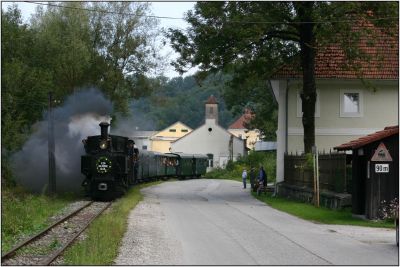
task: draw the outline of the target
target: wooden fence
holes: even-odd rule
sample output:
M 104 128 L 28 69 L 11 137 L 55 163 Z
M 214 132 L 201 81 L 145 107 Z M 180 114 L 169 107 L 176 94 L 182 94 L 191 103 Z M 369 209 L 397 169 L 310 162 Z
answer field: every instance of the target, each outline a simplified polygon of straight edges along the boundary
M 339 193 L 345 193 L 343 192 L 351 193 L 350 183 L 348 175 L 349 170 L 346 166 L 346 155 L 343 153 L 328 153 L 326 154 L 319 154 L 319 172 L 320 190 L 327 190 Z M 285 182 L 292 185 L 300 186 L 310 188 L 314 188 L 314 180 L 312 164 L 311 161 L 307 163 L 307 159 L 306 155 L 293 155 L 285 154 L 284 160 Z

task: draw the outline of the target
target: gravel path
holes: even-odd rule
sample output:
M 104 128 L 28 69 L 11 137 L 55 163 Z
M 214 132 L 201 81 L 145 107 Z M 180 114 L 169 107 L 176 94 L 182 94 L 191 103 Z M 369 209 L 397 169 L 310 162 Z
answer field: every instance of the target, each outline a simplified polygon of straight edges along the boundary
M 198 179 L 185 181 L 169 182 L 143 189 L 144 198 L 130 214 L 128 229 L 124 237 L 120 252 L 114 263 L 118 265 L 314 265 L 398 265 L 398 249 L 395 243 L 395 230 L 352 226 L 338 226 L 312 223 L 273 209 L 250 196 L 249 189 L 242 189 L 239 182 L 224 180 Z
M 115 265 L 166 265 L 181 264 L 178 256 L 183 252 L 179 241 L 175 239 L 166 223 L 165 215 L 160 207 L 160 203 L 155 196 L 146 195 L 146 199 L 140 202 L 133 211 L 129 214 L 129 221 L 128 230 L 123 239 L 123 245 L 120 249 L 120 253 L 118 257 L 115 261 Z

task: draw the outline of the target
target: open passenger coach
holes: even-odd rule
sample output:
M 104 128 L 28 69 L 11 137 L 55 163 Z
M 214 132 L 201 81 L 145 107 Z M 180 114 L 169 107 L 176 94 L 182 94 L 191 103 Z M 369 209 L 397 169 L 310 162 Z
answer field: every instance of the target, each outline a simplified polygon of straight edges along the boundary
M 90 136 L 86 139 L 82 140 L 86 154 L 81 157 L 81 171 L 86 177 L 82 184 L 88 195 L 94 199 L 110 200 L 123 195 L 129 187 L 135 184 L 161 179 L 165 180 L 175 176 L 180 179 L 200 177 L 205 174 L 208 162 L 208 157 L 203 155 L 176 153 L 160 153 L 148 151 L 140 151 L 134 147 L 134 141 L 126 137 L 111 135 L 108 134 L 109 122 L 100 123 L 101 131 L 101 135 Z

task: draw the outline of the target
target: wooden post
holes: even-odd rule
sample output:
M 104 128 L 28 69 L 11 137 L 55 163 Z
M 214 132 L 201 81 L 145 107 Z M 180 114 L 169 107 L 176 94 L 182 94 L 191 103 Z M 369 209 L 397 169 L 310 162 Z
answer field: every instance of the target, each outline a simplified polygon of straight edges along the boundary
M 317 190 L 316 173 L 316 167 L 315 156 L 316 148 L 314 145 L 312 148 L 313 165 L 313 177 L 314 193 L 314 205 L 317 205 Z
M 56 180 L 55 159 L 55 149 L 54 130 L 54 126 L 53 105 L 53 93 L 49 91 L 48 96 L 48 148 L 49 170 L 49 183 L 48 194 L 52 195 L 56 193 Z
M 319 159 L 318 152 L 317 150 L 316 157 L 316 172 L 317 194 L 317 207 L 321 206 L 320 205 L 320 194 L 319 190 L 320 192 L 319 177 Z

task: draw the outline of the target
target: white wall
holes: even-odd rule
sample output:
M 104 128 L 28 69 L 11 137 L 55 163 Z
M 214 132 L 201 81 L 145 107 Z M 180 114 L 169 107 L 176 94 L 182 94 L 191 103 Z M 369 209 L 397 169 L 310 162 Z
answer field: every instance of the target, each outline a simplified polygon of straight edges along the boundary
M 345 80 L 341 81 L 323 80 L 317 80 L 317 89 L 320 93 L 319 97 L 320 101 L 319 106 L 320 112 L 320 116 L 315 118 L 316 138 L 316 145 L 318 149 L 328 151 L 341 144 L 380 130 L 387 126 L 398 125 L 398 85 L 397 81 L 370 81 L 375 88 L 367 88 L 358 80 Z M 298 81 L 289 83 L 288 108 L 288 152 L 300 152 L 304 151 L 302 117 L 297 115 L 298 104 L 297 99 L 297 92 L 302 90 L 302 83 Z M 361 117 L 340 117 L 340 102 L 341 96 L 340 91 L 349 89 L 362 91 L 363 113 Z
M 205 124 L 196 129 L 192 132 L 171 144 L 172 152 L 178 152 L 198 154 L 214 154 L 214 167 L 224 167 L 223 164 L 226 163 L 229 156 L 229 142 L 231 135 L 228 131 L 215 123 L 215 120 L 211 119 L 207 119 Z M 244 151 L 244 142 L 235 136 L 233 139 L 233 153 L 234 161 L 239 155 L 243 155 Z M 211 131 L 208 130 L 210 127 Z
M 369 81 L 373 87 L 369 88 L 365 87 L 360 80 L 337 80 L 321 79 L 317 81 L 317 89 L 319 93 L 319 108 L 320 112 L 319 117 L 315 117 L 316 137 L 316 144 L 319 151 L 323 150 L 328 151 L 334 147 L 346 142 L 350 141 L 382 129 L 387 126 L 398 125 L 399 93 L 399 86 L 398 81 Z M 302 85 L 301 81 L 271 81 L 272 88 L 279 105 L 277 137 L 277 174 L 276 181 L 280 182 L 284 180 L 284 154 L 286 150 L 289 152 L 300 152 L 304 151 L 302 118 L 298 114 L 298 108 L 297 93 L 302 90 Z M 341 96 L 340 91 L 349 89 L 358 90 L 362 90 L 363 98 L 363 113 L 362 117 L 340 117 L 340 102 Z M 288 101 L 286 106 L 286 93 L 288 90 Z M 288 118 L 288 125 L 286 130 L 286 114 Z

